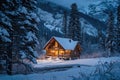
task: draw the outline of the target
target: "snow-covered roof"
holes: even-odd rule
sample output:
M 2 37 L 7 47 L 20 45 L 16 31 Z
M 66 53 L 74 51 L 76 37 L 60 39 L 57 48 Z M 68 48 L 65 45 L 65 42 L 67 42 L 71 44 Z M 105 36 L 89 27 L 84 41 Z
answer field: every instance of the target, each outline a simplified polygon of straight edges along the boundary
M 48 43 L 44 46 L 46 46 L 51 40 L 52 39 L 54 38 L 64 49 L 69 50 L 74 50 L 76 46 L 78 43 L 78 41 L 73 41 L 72 39 L 66 38 L 57 37 L 53 37 L 47 42 Z

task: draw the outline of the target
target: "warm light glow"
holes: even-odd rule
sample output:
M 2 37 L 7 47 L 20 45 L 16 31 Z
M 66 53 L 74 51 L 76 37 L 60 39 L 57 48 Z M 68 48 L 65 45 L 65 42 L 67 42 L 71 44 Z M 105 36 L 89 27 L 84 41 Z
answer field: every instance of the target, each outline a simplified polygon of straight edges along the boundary
M 55 53 L 56 57 L 58 55 L 60 55 L 64 54 L 64 51 L 62 50 L 51 50 L 51 53 Z
M 56 51 L 54 50 L 49 51 L 53 53 Z
M 58 43 L 56 41 L 55 43 L 55 47 L 58 47 Z
M 62 51 L 61 49 L 59 52 L 59 55 L 63 55 L 64 53 L 63 49 Z
M 56 57 L 58 55 L 58 51 L 56 50 L 51 50 L 50 52 L 54 54 L 55 54 Z
M 65 50 L 65 52 L 70 53 L 70 50 Z
M 55 53 L 56 57 L 58 55 L 58 51 L 56 49 Z
M 60 53 L 64 53 L 64 51 L 62 50 L 60 51 L 58 52 Z

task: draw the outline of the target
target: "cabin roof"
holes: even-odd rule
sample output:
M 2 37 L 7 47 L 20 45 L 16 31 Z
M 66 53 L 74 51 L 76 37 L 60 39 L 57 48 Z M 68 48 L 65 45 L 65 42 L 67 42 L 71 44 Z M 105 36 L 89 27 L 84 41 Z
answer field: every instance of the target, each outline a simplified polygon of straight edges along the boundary
M 44 49 L 47 45 L 48 44 L 50 43 L 48 42 L 52 41 L 50 40 L 54 38 L 65 50 L 74 50 L 78 43 L 78 41 L 73 41 L 72 39 L 66 38 L 56 37 L 52 37 L 47 43 L 45 46 Z

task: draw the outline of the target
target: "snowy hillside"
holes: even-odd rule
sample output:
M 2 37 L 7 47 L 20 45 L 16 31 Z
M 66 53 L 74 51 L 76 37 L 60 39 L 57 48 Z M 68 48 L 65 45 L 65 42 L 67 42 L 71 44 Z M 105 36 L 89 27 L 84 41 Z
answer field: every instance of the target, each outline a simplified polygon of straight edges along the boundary
M 115 13 L 117 12 L 115 11 L 118 5 L 118 1 L 120 0 L 105 0 L 103 1 L 98 1 L 100 2 L 90 4 L 88 8 L 89 10 L 89 12 L 87 14 L 93 17 L 102 21 L 106 22 L 106 21 L 108 18 L 108 11 L 113 11 Z M 115 17 L 116 17 L 116 16 L 115 15 Z
M 48 0 L 46 1 L 50 1 L 57 4 L 65 7 L 70 8 L 70 6 L 72 3 L 76 3 L 78 6 L 79 11 L 89 15 L 93 17 L 102 21 L 106 21 L 107 17 L 107 14 L 103 11 L 110 10 L 115 10 L 116 6 L 118 6 L 118 1 L 120 0 L 66 0 L 68 1 L 64 0 Z
M 80 21 L 81 21 L 81 25 L 83 32 L 84 33 L 85 33 L 91 36 L 97 37 L 98 35 L 98 30 L 94 27 L 87 21 L 85 19 L 81 18 Z
M 52 14 L 46 11 L 42 10 L 39 8 L 38 9 L 38 13 L 41 20 L 44 21 L 44 26 L 46 27 L 52 31 L 52 30 L 56 30 L 58 32 L 63 33 L 61 32 L 62 22 L 62 14 L 59 14 L 59 13 L 55 15 Z M 54 16 L 54 17 L 53 18 L 53 16 Z
M 47 1 L 50 1 L 56 3 L 56 4 L 62 5 L 62 6 L 65 6 L 65 7 L 70 8 L 70 6 L 72 3 L 76 3 L 78 5 L 78 8 L 80 11 L 84 12 L 84 13 L 88 11 L 88 6 L 93 3 L 95 3 L 98 2 L 98 0 L 90 0 L 88 1 L 88 0 L 67 0 L 67 1 L 66 0 L 47 0 Z M 104 0 L 101 0 L 101 1 L 104 1 Z M 86 11 L 84 12 L 84 11 Z
M 39 8 L 38 9 L 38 13 L 41 20 L 44 21 L 44 26 L 47 28 L 52 31 L 53 30 L 54 30 L 60 33 L 64 33 L 62 32 L 63 24 L 62 26 L 63 20 L 63 14 L 58 13 L 54 14 L 50 13 Z M 84 33 L 88 34 L 88 35 L 96 37 L 98 34 L 96 33 L 98 33 L 97 29 L 93 26 L 87 21 L 85 19 L 81 18 L 80 23 L 81 21 L 81 26 Z
M 62 11 L 67 10 L 68 10 L 68 14 L 70 10 L 70 6 L 72 3 L 76 3 L 80 12 L 80 17 L 83 18 L 79 21 L 81 21 L 81 24 L 83 32 L 84 32 L 90 36 L 96 37 L 98 34 L 98 29 L 105 33 L 106 27 L 107 29 L 106 25 L 108 17 L 108 11 L 111 10 L 115 12 L 113 13 L 117 13 L 114 11 L 118 5 L 118 0 L 99 0 L 101 1 L 95 0 L 67 0 L 68 1 L 64 0 L 42 0 L 44 1 L 37 0 L 42 3 L 40 7 L 40 11 L 38 11 L 38 12 L 43 15 L 39 15 L 41 16 L 41 20 L 45 21 L 44 22 L 44 26 L 50 30 L 52 31 L 56 31 L 60 33 L 62 33 L 62 29 L 63 25 L 62 26 L 63 19 L 63 15 Z M 114 15 L 115 17 L 116 20 L 116 15 Z M 83 28 L 84 26 L 84 30 Z

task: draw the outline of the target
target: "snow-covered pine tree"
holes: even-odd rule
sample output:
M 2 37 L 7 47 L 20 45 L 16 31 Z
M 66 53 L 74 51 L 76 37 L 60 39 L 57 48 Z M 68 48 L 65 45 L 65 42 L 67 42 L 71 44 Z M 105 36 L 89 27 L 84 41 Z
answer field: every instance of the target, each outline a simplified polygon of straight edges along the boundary
M 67 37 L 67 13 L 68 12 L 64 11 L 63 16 L 63 29 L 64 37 Z
M 98 35 L 99 47 L 101 50 L 105 50 L 105 41 L 103 36 L 102 31 L 99 30 L 98 33 Z
M 11 53 L 10 50 L 11 39 L 10 38 L 10 31 L 12 31 L 12 26 L 10 21 L 11 21 L 9 18 L 9 16 L 8 18 L 4 12 L 4 8 L 3 5 L 4 5 L 3 3 L 0 7 L 0 70 L 4 70 L 5 68 L 6 67 L 8 66 L 4 66 L 6 64 L 7 58 L 7 54 L 9 53 L 10 54 Z M 2 3 L 1 1 L 0 5 Z
M 109 57 L 110 56 L 113 54 L 110 54 L 114 52 L 115 41 L 114 40 L 114 19 L 113 12 L 111 10 L 108 15 L 109 15 L 108 24 L 107 32 L 105 33 L 107 33 L 106 35 L 105 46 Z
M 36 45 L 38 42 L 38 38 L 37 40 L 36 34 L 38 30 L 37 25 L 40 21 L 35 12 L 37 1 L 35 0 L 16 0 L 8 1 L 10 0 L 5 0 L 0 4 L 2 4 L 1 9 L 2 10 L 3 10 L 7 17 L 10 18 L 11 23 L 12 27 L 12 32 L 11 30 L 10 34 L 11 32 L 10 37 L 12 37 L 11 40 L 12 43 L 10 48 L 11 53 L 12 54 L 8 53 L 8 67 L 7 71 L 8 69 L 8 74 L 12 74 L 12 67 L 13 63 L 21 63 L 25 65 L 26 66 L 28 66 L 29 63 L 25 61 L 27 60 L 28 62 L 28 60 L 33 62 L 36 63 L 37 52 L 35 50 Z M 10 26 L 10 23 L 6 23 L 9 24 Z
M 21 29 L 22 32 L 23 30 L 23 34 L 19 34 L 21 35 L 20 39 L 21 37 L 20 47 L 21 45 L 19 53 L 21 54 L 21 59 L 23 55 L 20 53 L 23 52 L 26 56 L 27 57 L 23 56 L 26 58 L 35 63 L 36 63 L 35 58 L 37 58 L 37 52 L 35 50 L 36 44 L 38 44 L 37 33 L 38 30 L 37 25 L 40 21 L 35 12 L 36 7 L 37 3 L 37 1 L 35 0 L 23 0 L 22 2 L 22 6 L 19 6 L 18 11 L 19 11 L 19 15 L 20 15 L 18 19 L 20 20 L 16 22 L 18 23 L 20 29 Z
M 74 40 L 80 41 L 80 44 L 82 41 L 81 38 L 82 40 L 81 35 L 81 30 L 79 18 L 80 18 L 79 15 L 79 14 L 76 3 L 73 3 L 71 6 L 70 18 L 69 22 L 68 31 L 68 37 Z
M 117 42 L 116 40 L 117 44 L 117 48 L 119 53 L 120 51 L 120 4 L 117 8 L 117 30 L 115 31 L 117 31 L 116 35 L 117 33 Z

